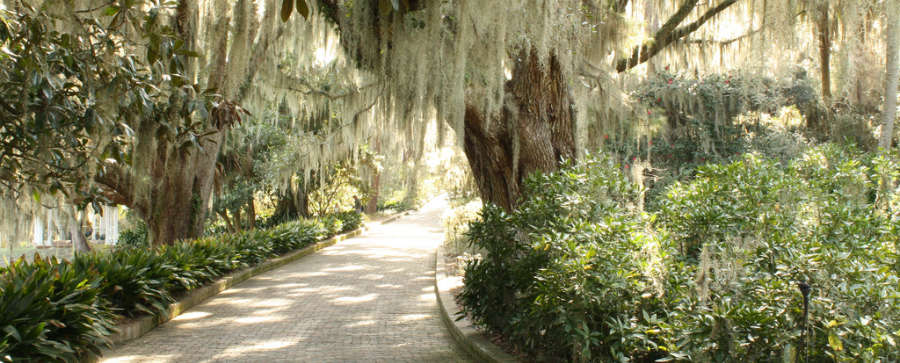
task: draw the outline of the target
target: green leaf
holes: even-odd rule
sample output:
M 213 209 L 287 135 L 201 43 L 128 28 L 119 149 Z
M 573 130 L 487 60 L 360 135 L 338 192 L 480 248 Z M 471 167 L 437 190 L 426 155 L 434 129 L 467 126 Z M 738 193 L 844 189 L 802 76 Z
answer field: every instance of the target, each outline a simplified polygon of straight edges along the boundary
M 305 19 L 309 20 L 310 11 L 310 7 L 309 9 L 308 5 L 305 0 L 297 0 L 296 5 L 298 13 Z
M 828 343 L 831 348 L 835 351 L 841 351 L 843 350 L 843 346 L 839 336 L 832 332 L 830 332 L 828 338 Z
M 22 340 L 21 336 L 18 331 L 15 327 L 11 325 L 7 325 L 2 329 L 10 336 L 11 336 L 16 339 L 16 340 L 21 342 Z
M 293 10 L 294 1 L 292 0 L 283 0 L 283 2 L 281 10 L 281 18 L 283 22 L 287 22 L 289 19 Z
M 104 10 L 103 14 L 106 16 L 112 16 L 118 13 L 120 9 L 118 6 L 110 6 L 105 9 Z

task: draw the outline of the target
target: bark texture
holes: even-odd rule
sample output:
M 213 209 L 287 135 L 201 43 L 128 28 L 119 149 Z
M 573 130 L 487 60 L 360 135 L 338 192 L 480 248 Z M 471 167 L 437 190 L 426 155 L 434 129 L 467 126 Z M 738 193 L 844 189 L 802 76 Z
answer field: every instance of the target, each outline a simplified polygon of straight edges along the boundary
M 897 14 L 900 12 L 900 0 L 889 0 L 886 5 L 888 12 L 887 16 L 886 45 L 885 97 L 882 119 L 882 133 L 878 146 L 886 150 L 890 148 L 892 144 L 894 123 L 896 116 L 896 102 L 900 64 L 898 64 L 898 53 L 900 53 L 900 40 L 898 40 L 900 29 L 900 15 Z
M 225 130 L 217 130 L 208 137 L 202 149 L 183 151 L 160 144 L 160 149 L 151 173 L 153 182 L 149 195 L 151 200 L 144 208 L 143 219 L 147 222 L 150 241 L 155 245 L 172 244 L 178 239 L 198 237 L 202 233 L 213 186 L 217 156 L 225 135 Z
M 566 81 L 556 57 L 552 54 L 543 65 L 533 50 L 521 54 L 510 79 L 505 86 L 508 100 L 499 118 L 491 120 L 475 107 L 467 106 L 465 116 L 465 132 L 464 149 L 483 200 L 491 202 L 508 210 L 515 208 L 522 190 L 522 182 L 527 175 L 536 172 L 547 172 L 557 170 L 561 160 L 574 157 L 575 152 L 573 103 L 568 91 Z
M 69 216 L 69 221 L 68 226 L 74 250 L 78 252 L 90 252 L 91 248 L 81 227 L 85 221 L 86 216 L 82 215 L 81 219 L 77 218 L 78 211 L 73 207 Z
M 380 194 L 381 180 L 381 171 L 376 170 L 372 178 L 367 204 L 365 208 L 365 213 L 369 214 L 373 214 L 377 213 L 377 209 L 378 201 Z M 380 154 L 382 150 L 381 143 L 381 138 L 377 137 L 375 140 L 375 153 Z
M 822 85 L 823 100 L 827 106 L 831 99 L 831 76 L 830 72 L 831 42 L 831 36 L 829 18 L 829 8 L 828 3 L 821 3 L 818 9 L 817 34 L 819 45 L 820 71 L 820 78 Z

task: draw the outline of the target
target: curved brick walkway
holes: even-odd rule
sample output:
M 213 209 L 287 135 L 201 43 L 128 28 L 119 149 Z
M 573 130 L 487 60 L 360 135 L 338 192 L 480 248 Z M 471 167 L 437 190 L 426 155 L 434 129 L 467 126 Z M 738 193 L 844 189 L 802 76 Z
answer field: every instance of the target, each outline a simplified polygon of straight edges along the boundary
M 221 361 L 248 362 L 318 362 L 326 361 L 353 362 L 464 362 L 469 359 L 455 344 L 442 323 L 433 290 L 434 250 L 443 238 L 439 215 L 445 202 L 439 199 L 416 213 L 385 225 L 375 225 L 361 237 L 349 239 L 283 267 L 255 277 L 212 298 L 149 333 L 106 354 L 104 362 L 198 362 Z

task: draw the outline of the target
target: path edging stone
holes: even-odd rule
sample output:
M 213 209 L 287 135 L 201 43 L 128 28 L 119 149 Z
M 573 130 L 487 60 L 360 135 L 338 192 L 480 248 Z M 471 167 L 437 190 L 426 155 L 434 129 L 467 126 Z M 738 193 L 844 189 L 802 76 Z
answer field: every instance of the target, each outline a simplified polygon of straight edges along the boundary
M 457 320 L 458 307 L 450 291 L 451 287 L 449 281 L 444 260 L 443 246 L 439 246 L 435 253 L 435 272 L 434 287 L 435 293 L 441 313 L 441 318 L 454 340 L 478 361 L 503 363 L 518 362 L 520 361 L 488 340 L 483 334 L 476 330 L 471 320 L 467 317 Z
M 233 286 L 255 276 L 285 265 L 349 238 L 359 236 L 367 228 L 363 226 L 352 231 L 332 237 L 279 257 L 274 258 L 260 264 L 227 275 L 205 286 L 192 290 L 175 302 L 168 305 L 166 312 L 155 316 L 145 316 L 116 325 L 117 332 L 108 337 L 113 347 L 140 337 L 144 335 L 156 327 L 180 315 L 189 309 Z M 100 357 L 92 357 L 88 362 L 97 361 Z M 400 218 L 393 216 L 389 218 Z
M 412 209 L 414 210 L 409 210 L 402 212 L 397 213 L 379 222 L 381 224 L 386 224 L 394 221 L 404 216 L 410 215 L 412 213 L 416 211 L 416 209 Z

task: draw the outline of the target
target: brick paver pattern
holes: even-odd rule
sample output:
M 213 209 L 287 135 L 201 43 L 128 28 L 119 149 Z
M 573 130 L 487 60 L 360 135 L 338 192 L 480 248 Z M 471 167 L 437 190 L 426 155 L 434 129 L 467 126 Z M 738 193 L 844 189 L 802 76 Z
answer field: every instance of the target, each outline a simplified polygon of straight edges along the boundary
M 414 214 L 384 225 L 375 225 L 361 236 L 343 241 L 283 267 L 252 278 L 223 292 L 137 339 L 106 353 L 104 362 L 208 362 L 213 361 L 258 362 L 465 362 L 470 360 L 454 342 L 441 321 L 433 290 L 434 251 L 443 238 L 439 215 L 446 203 L 439 199 Z

